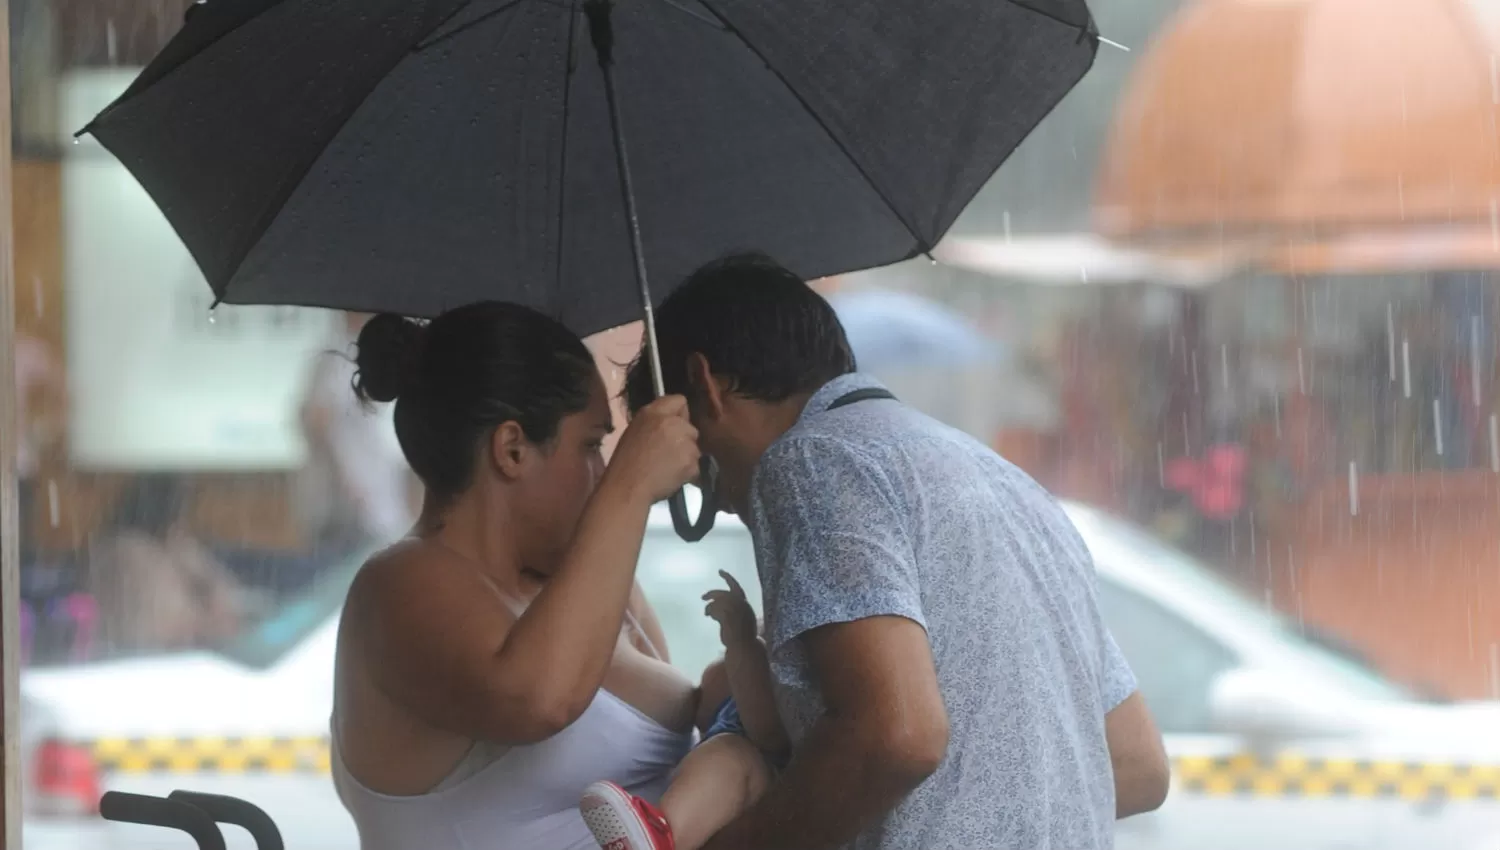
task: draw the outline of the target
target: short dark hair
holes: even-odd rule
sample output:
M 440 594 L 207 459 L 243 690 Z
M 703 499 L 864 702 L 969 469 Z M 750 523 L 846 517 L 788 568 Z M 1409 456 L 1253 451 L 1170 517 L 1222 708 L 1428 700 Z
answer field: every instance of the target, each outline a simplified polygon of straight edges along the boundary
M 472 482 L 479 443 L 506 421 L 515 421 L 530 441 L 540 444 L 555 438 L 562 418 L 585 410 L 598 372 L 592 355 L 579 337 L 557 321 L 534 310 L 512 303 L 485 301 L 450 310 L 428 323 L 389 314 L 376 315 L 364 327 L 358 336 L 354 392 L 365 402 L 395 402 L 394 421 L 396 434 L 408 463 L 430 492 L 442 501 L 466 490 Z
M 656 324 L 665 388 L 669 394 L 685 394 L 687 387 L 687 358 L 694 353 L 704 355 L 714 375 L 726 378 L 732 392 L 758 401 L 778 402 L 799 394 L 813 392 L 831 380 L 856 370 L 856 359 L 833 307 L 800 277 L 764 254 L 748 253 L 726 257 L 698 269 L 670 294 L 656 311 Z M 645 347 L 627 372 L 624 395 L 629 410 L 634 413 L 656 397 Z

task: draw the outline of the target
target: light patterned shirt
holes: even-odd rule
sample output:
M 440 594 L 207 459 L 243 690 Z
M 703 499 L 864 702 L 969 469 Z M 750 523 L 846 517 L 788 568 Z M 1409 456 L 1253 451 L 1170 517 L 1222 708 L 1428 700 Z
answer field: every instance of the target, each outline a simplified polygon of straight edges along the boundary
M 857 850 L 982 850 L 1096 850 L 1113 847 L 1115 796 L 1103 717 L 1136 690 L 1135 679 L 1098 614 L 1093 558 L 1059 504 L 1028 476 L 974 439 L 892 400 L 868 400 L 829 410 L 840 396 L 879 384 L 857 373 L 836 379 L 814 395 L 798 423 L 766 451 L 752 479 L 749 517 L 761 578 L 778 707 L 795 743 L 800 743 L 823 712 L 798 636 L 821 626 L 883 615 L 905 616 L 926 628 L 951 729 L 946 758 L 933 776 L 851 846 Z

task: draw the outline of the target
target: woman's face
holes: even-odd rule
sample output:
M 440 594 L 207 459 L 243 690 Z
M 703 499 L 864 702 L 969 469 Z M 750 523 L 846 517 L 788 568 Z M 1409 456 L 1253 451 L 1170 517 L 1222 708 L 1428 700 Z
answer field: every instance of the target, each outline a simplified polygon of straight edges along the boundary
M 583 510 L 604 472 L 603 443 L 613 428 L 612 414 L 603 381 L 595 374 L 587 408 L 561 420 L 556 436 L 548 445 L 538 447 L 538 462 L 523 482 L 518 505 L 524 527 L 535 533 L 523 552 L 526 569 L 545 576 L 554 572 L 571 543 Z

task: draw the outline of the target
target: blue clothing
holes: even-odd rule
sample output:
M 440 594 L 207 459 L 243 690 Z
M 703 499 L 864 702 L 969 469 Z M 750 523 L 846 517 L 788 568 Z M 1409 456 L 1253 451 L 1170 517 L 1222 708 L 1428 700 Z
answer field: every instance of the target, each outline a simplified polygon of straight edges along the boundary
M 1029 477 L 976 440 L 895 401 L 873 400 L 828 410 L 840 396 L 879 384 L 857 373 L 832 381 L 813 396 L 797 424 L 767 450 L 752 476 L 748 516 L 763 588 L 766 634 L 777 704 L 795 748 L 823 713 L 823 703 L 798 637 L 821 626 L 880 616 L 903 616 L 926 629 L 951 730 L 946 758 L 932 777 L 851 845 L 856 850 L 901 850 L 923 847 L 1101 850 L 1112 847 L 1115 816 L 1113 773 L 1104 733 L 1104 716 L 1136 690 L 1135 679 L 1099 616 L 1092 556 L 1059 504 Z
M 718 735 L 725 734 L 731 734 L 747 737 L 745 729 L 739 713 L 736 701 L 732 696 L 725 699 L 718 709 L 712 722 L 700 741 L 706 741 Z

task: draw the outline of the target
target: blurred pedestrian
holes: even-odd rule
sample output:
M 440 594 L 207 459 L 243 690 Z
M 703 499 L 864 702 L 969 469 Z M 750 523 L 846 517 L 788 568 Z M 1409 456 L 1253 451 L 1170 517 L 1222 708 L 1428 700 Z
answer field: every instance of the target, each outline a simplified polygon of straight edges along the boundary
M 64 394 L 61 370 L 49 346 L 39 338 L 23 331 L 17 331 L 14 343 L 17 440 L 16 453 L 16 469 L 20 507 L 22 562 L 29 562 L 29 540 L 35 519 L 34 511 L 37 500 L 37 479 L 46 452 L 50 449 L 55 431 L 49 428 L 40 412 L 49 403 L 59 406 Z
M 413 508 L 414 480 L 396 437 L 390 405 L 362 405 L 352 390 L 356 367 L 349 353 L 369 315 L 348 312 L 335 330 L 330 349 L 319 353 L 299 411 L 309 457 L 299 481 L 298 512 L 315 548 L 323 552 L 353 552 L 361 547 L 391 543 L 407 534 L 416 519 Z
M 99 637 L 109 652 L 167 651 L 207 646 L 237 635 L 262 610 L 262 597 L 239 582 L 190 529 L 186 510 L 188 490 L 178 476 L 162 472 L 136 475 L 116 499 L 112 521 L 89 550 L 86 586 L 99 611 Z

